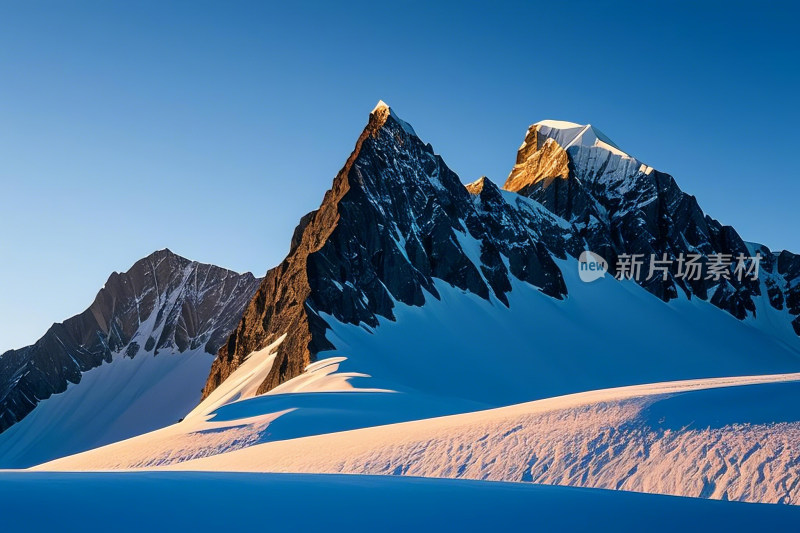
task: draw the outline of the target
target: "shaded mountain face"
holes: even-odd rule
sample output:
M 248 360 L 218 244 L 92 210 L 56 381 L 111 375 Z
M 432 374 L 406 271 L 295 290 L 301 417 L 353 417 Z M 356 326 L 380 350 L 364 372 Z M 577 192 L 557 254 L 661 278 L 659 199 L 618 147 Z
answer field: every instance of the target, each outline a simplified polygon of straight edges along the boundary
M 756 313 L 756 301 L 765 290 L 771 305 L 777 310 L 787 309 L 795 331 L 800 335 L 800 276 L 800 257 L 789 252 L 773 253 L 763 246 L 744 242 L 733 227 L 727 226 L 704 214 L 694 197 L 683 192 L 670 175 L 657 171 L 625 153 L 594 127 L 556 121 L 543 121 L 530 127 L 504 188 L 532 199 L 572 224 L 576 238 L 585 242 L 586 248 L 602 255 L 616 271 L 622 254 L 641 254 L 643 275 L 650 271 L 651 258 L 666 259 L 672 265 L 665 281 L 660 274 L 648 280 L 642 275 L 638 282 L 648 291 L 666 301 L 676 298 L 679 292 L 705 300 L 741 319 Z M 678 260 L 681 255 L 699 254 L 704 273 L 716 254 L 726 255 L 734 260 L 741 255 L 751 257 L 757 253 L 763 257 L 758 278 L 732 276 L 728 279 L 709 279 L 704 275 L 697 279 L 679 275 Z
M 660 253 L 700 252 L 705 260 L 711 253 L 765 255 L 761 279 L 684 282 L 671 273 L 666 280 L 641 281 L 644 288 L 665 300 L 677 297 L 679 291 L 708 300 L 740 319 L 756 311 L 756 299 L 766 290 L 774 308 L 798 312 L 798 257 L 786 252 L 776 255 L 759 246 L 745 244 L 735 231 L 702 214 L 694 198 L 682 192 L 671 177 L 632 159 L 595 128 L 551 121 L 530 127 L 504 191 L 484 177 L 466 186 L 418 136 L 382 102 L 375 108 L 353 151 L 317 210 L 303 217 L 294 233 L 288 258 L 267 274 L 239 324 L 213 364 L 203 397 L 207 396 L 245 361 L 246 356 L 286 336 L 278 347 L 273 367 L 257 392 L 265 392 L 302 373 L 320 351 L 334 348 L 325 337 L 329 319 L 373 328 L 382 316 L 393 320 L 395 303 L 417 306 L 439 296 L 433 282 L 435 278 L 500 305 L 507 305 L 512 276 L 556 299 L 565 298 L 567 290 L 557 261 L 577 257 L 587 248 L 604 256 L 614 266 L 622 253 Z
M 111 361 L 114 356 L 143 357 L 201 349 L 212 354 L 220 348 L 240 319 L 244 309 L 261 281 L 249 273 L 240 274 L 218 267 L 191 261 L 162 249 L 137 262 L 125 273 L 113 273 L 90 307 L 80 314 L 54 325 L 33 345 L 4 353 L 0 357 L 0 433 L 19 421 L 34 409 L 38 402 L 67 389 L 68 383 L 80 383 L 82 373 Z

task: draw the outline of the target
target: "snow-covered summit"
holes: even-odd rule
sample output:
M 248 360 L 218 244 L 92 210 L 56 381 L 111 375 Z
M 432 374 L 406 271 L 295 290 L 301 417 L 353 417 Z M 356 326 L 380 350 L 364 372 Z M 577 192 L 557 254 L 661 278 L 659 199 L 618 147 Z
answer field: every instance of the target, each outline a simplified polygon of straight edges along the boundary
M 378 102 L 371 112 L 372 113 L 373 113 L 385 110 L 390 110 L 390 106 L 385 102 L 383 100 L 379 100 Z
M 382 100 L 380 100 L 371 112 L 371 114 L 381 116 L 384 120 L 388 117 L 392 118 L 402 127 L 404 131 L 410 135 L 417 136 L 416 132 L 411 125 L 399 118 L 389 105 Z
M 574 146 L 586 146 L 603 148 L 623 157 L 632 157 L 617 146 L 608 136 L 590 124 L 584 125 L 571 122 L 555 120 L 544 120 L 533 124 L 539 134 L 547 138 L 552 139 L 560 146 L 566 150 Z

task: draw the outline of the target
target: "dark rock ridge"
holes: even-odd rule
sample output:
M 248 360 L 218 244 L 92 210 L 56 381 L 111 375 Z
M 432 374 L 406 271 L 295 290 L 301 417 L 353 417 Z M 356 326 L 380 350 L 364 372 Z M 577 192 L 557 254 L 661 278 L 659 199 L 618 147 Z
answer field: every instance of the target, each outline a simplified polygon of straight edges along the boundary
M 594 127 L 559 123 L 546 128 L 535 125 L 528 132 L 504 191 L 484 177 L 466 186 L 418 136 L 382 102 L 373 112 L 350 157 L 335 178 L 319 209 L 303 216 L 292 238 L 289 255 L 280 265 L 269 271 L 232 335 L 215 360 L 204 391 L 204 398 L 233 373 L 249 354 L 281 339 L 272 369 L 258 391 L 263 393 L 302 373 L 321 351 L 333 348 L 326 339 L 326 316 L 347 323 L 377 326 L 379 316 L 393 319 L 396 302 L 420 307 L 428 297 L 438 298 L 435 278 L 504 306 L 514 278 L 532 285 L 554 298 L 565 297 L 567 289 L 555 260 L 576 257 L 587 248 L 601 254 L 614 265 L 620 253 L 669 254 L 698 251 L 706 257 L 713 252 L 750 255 L 756 251 L 731 229 L 702 214 L 694 198 L 681 192 L 672 178 L 630 158 Z M 641 281 L 644 288 L 666 300 L 676 297 L 679 290 L 709 301 L 740 318 L 755 311 L 755 298 L 762 294 L 759 281 L 684 282 L 671 273 L 667 280 Z M 773 307 L 797 314 L 799 306 L 798 257 L 787 252 L 769 255 L 762 267 Z
M 538 233 L 557 223 L 554 216 L 520 196 L 525 208 L 519 210 L 503 200 L 501 192 L 492 183 L 474 197 L 437 154 L 383 103 L 377 106 L 342 170 L 336 176 L 319 209 L 303 217 L 293 237 L 290 253 L 280 265 L 269 271 L 233 334 L 214 362 L 203 396 L 207 396 L 241 364 L 246 356 L 287 334 L 277 349 L 276 361 L 259 391 L 264 392 L 300 374 L 319 351 L 332 348 L 325 338 L 326 325 L 323 313 L 347 323 L 377 325 L 379 316 L 392 319 L 395 302 L 419 306 L 429 297 L 438 297 L 434 277 L 484 298 L 495 298 L 500 306 L 507 302 L 511 274 L 558 299 L 567 291 L 552 255 L 564 256 L 565 244 L 555 237 L 553 250 L 526 229 L 532 225 Z
M 587 248 L 602 255 L 616 270 L 620 254 L 644 254 L 643 279 L 649 274 L 651 254 L 673 261 L 667 281 L 659 274 L 650 280 L 640 279 L 640 284 L 647 290 L 665 301 L 676 298 L 679 291 L 705 300 L 741 319 L 756 312 L 756 299 L 761 295 L 763 282 L 773 308 L 780 310 L 785 307 L 794 317 L 793 327 L 800 334 L 799 304 L 800 258 L 788 252 L 773 253 L 761 245 L 747 245 L 732 227 L 723 225 L 703 213 L 695 198 L 683 192 L 670 175 L 657 171 L 623 152 L 594 127 L 544 120 L 530 127 L 504 188 L 531 198 L 570 223 L 575 230 L 575 237 L 584 242 Z M 705 266 L 712 254 L 729 254 L 735 260 L 741 253 L 748 257 L 757 252 L 764 256 L 759 279 L 705 279 Z M 702 279 L 690 280 L 677 275 L 678 256 L 701 253 L 704 266 Z
M 125 273 L 113 273 L 90 307 L 80 314 L 54 325 L 33 345 L 7 352 L 0 356 L 0 433 L 33 411 L 38 402 L 65 390 L 69 383 L 80 383 L 82 373 L 110 361 L 115 354 L 130 357 L 175 353 L 201 349 L 212 354 L 216 353 L 239 321 L 245 307 L 251 299 L 261 281 L 249 273 L 241 274 L 215 266 L 191 261 L 164 249 L 138 261 Z
M 764 246 L 756 245 L 765 257 L 764 269 L 767 274 L 764 279 L 770 304 L 776 309 L 787 313 L 792 317 L 792 325 L 796 333 L 800 336 L 800 255 L 794 254 L 785 250 L 780 252 L 772 252 Z

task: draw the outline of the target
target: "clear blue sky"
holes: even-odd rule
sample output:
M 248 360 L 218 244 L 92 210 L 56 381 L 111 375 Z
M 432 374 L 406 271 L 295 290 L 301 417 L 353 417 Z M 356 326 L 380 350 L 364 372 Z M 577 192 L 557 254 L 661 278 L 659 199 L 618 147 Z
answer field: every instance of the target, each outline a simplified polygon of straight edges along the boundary
M 0 1 L 0 350 L 35 341 L 50 325 L 86 308 L 111 271 L 121 271 L 152 251 L 166 246 L 186 257 L 260 275 L 286 255 L 292 229 L 301 215 L 317 206 L 379 98 L 389 102 L 466 182 L 485 174 L 502 184 L 529 123 L 551 118 L 595 124 L 625 150 L 658 169 L 671 173 L 710 215 L 735 226 L 746 239 L 800 252 L 800 173 L 798 169 L 800 68 L 796 10 L 788 3 L 670 2 L 562 2 L 490 3 L 368 2 L 344 6 L 332 1 L 275 6 L 262 2 L 78 2 Z

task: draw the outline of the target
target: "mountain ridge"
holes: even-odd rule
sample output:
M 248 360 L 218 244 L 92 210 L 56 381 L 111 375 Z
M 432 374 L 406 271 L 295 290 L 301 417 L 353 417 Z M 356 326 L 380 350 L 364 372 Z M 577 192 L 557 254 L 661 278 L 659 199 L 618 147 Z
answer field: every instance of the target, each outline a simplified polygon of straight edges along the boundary
M 321 314 L 329 315 L 340 321 L 374 327 L 378 316 L 393 319 L 393 302 L 422 306 L 427 295 L 438 297 L 432 281 L 435 277 L 469 292 L 507 304 L 510 276 L 526 281 L 556 299 L 566 297 L 566 287 L 553 258 L 577 257 L 584 248 L 599 252 L 614 267 L 623 253 L 702 251 L 704 264 L 711 253 L 753 253 L 730 226 L 723 226 L 704 214 L 693 197 L 680 190 L 672 177 L 655 170 L 624 153 L 598 129 L 568 123 L 567 148 L 560 146 L 553 126 L 567 124 L 545 121 L 529 128 L 505 192 L 486 179 L 466 186 L 390 107 L 381 101 L 375 108 L 354 149 L 318 209 L 305 216 L 295 231 L 289 256 L 266 277 L 240 323 L 218 355 L 204 390 L 204 399 L 252 353 L 287 335 L 277 349 L 276 361 L 258 392 L 262 394 L 301 374 L 320 352 L 334 348 L 325 333 L 328 327 Z M 754 314 L 762 291 L 761 282 L 749 280 L 683 282 L 671 272 L 667 280 L 643 280 L 641 286 L 666 302 L 676 297 L 679 289 L 689 297 L 700 297 L 741 319 Z M 793 254 L 773 254 L 765 249 L 764 286 L 773 308 L 780 311 L 783 303 L 800 313 L 800 293 L 795 296 L 790 282 L 796 267 Z M 800 317 L 792 325 L 800 335 Z
M 190 350 L 204 350 L 212 354 L 224 342 L 233 326 L 230 322 L 238 321 L 241 310 L 252 295 L 259 280 L 250 273 L 240 274 L 215 266 L 188 260 L 166 249 L 154 252 L 134 263 L 128 271 L 111 273 L 89 307 L 82 312 L 61 322 L 53 324 L 42 337 L 33 344 L 22 348 L 9 350 L 0 356 L 0 433 L 26 417 L 39 402 L 64 391 L 70 383 L 79 383 L 83 373 L 112 361 L 115 353 L 132 359 L 142 352 L 157 356 L 160 350 L 181 353 Z
M 761 244 L 747 245 L 732 226 L 723 225 L 702 211 L 695 197 L 682 191 L 672 176 L 654 169 L 622 151 L 609 139 L 597 139 L 589 143 L 575 143 L 589 126 L 545 121 L 531 125 L 518 152 L 517 161 L 503 187 L 535 200 L 554 213 L 571 222 L 589 249 L 602 255 L 615 270 L 621 255 L 642 254 L 645 272 L 650 269 L 652 258 L 667 258 L 672 263 L 667 280 L 647 279 L 639 283 L 648 291 L 666 301 L 677 298 L 677 291 L 709 300 L 715 305 L 741 319 L 756 312 L 755 299 L 767 292 L 772 307 L 780 312 L 786 307 L 793 316 L 792 327 L 800 336 L 800 295 L 795 284 L 800 257 L 787 251 L 773 252 Z M 703 268 L 707 268 L 712 258 L 721 255 L 732 257 L 762 255 L 761 280 L 729 278 L 718 280 L 680 278 L 678 261 L 691 254 L 700 254 Z

